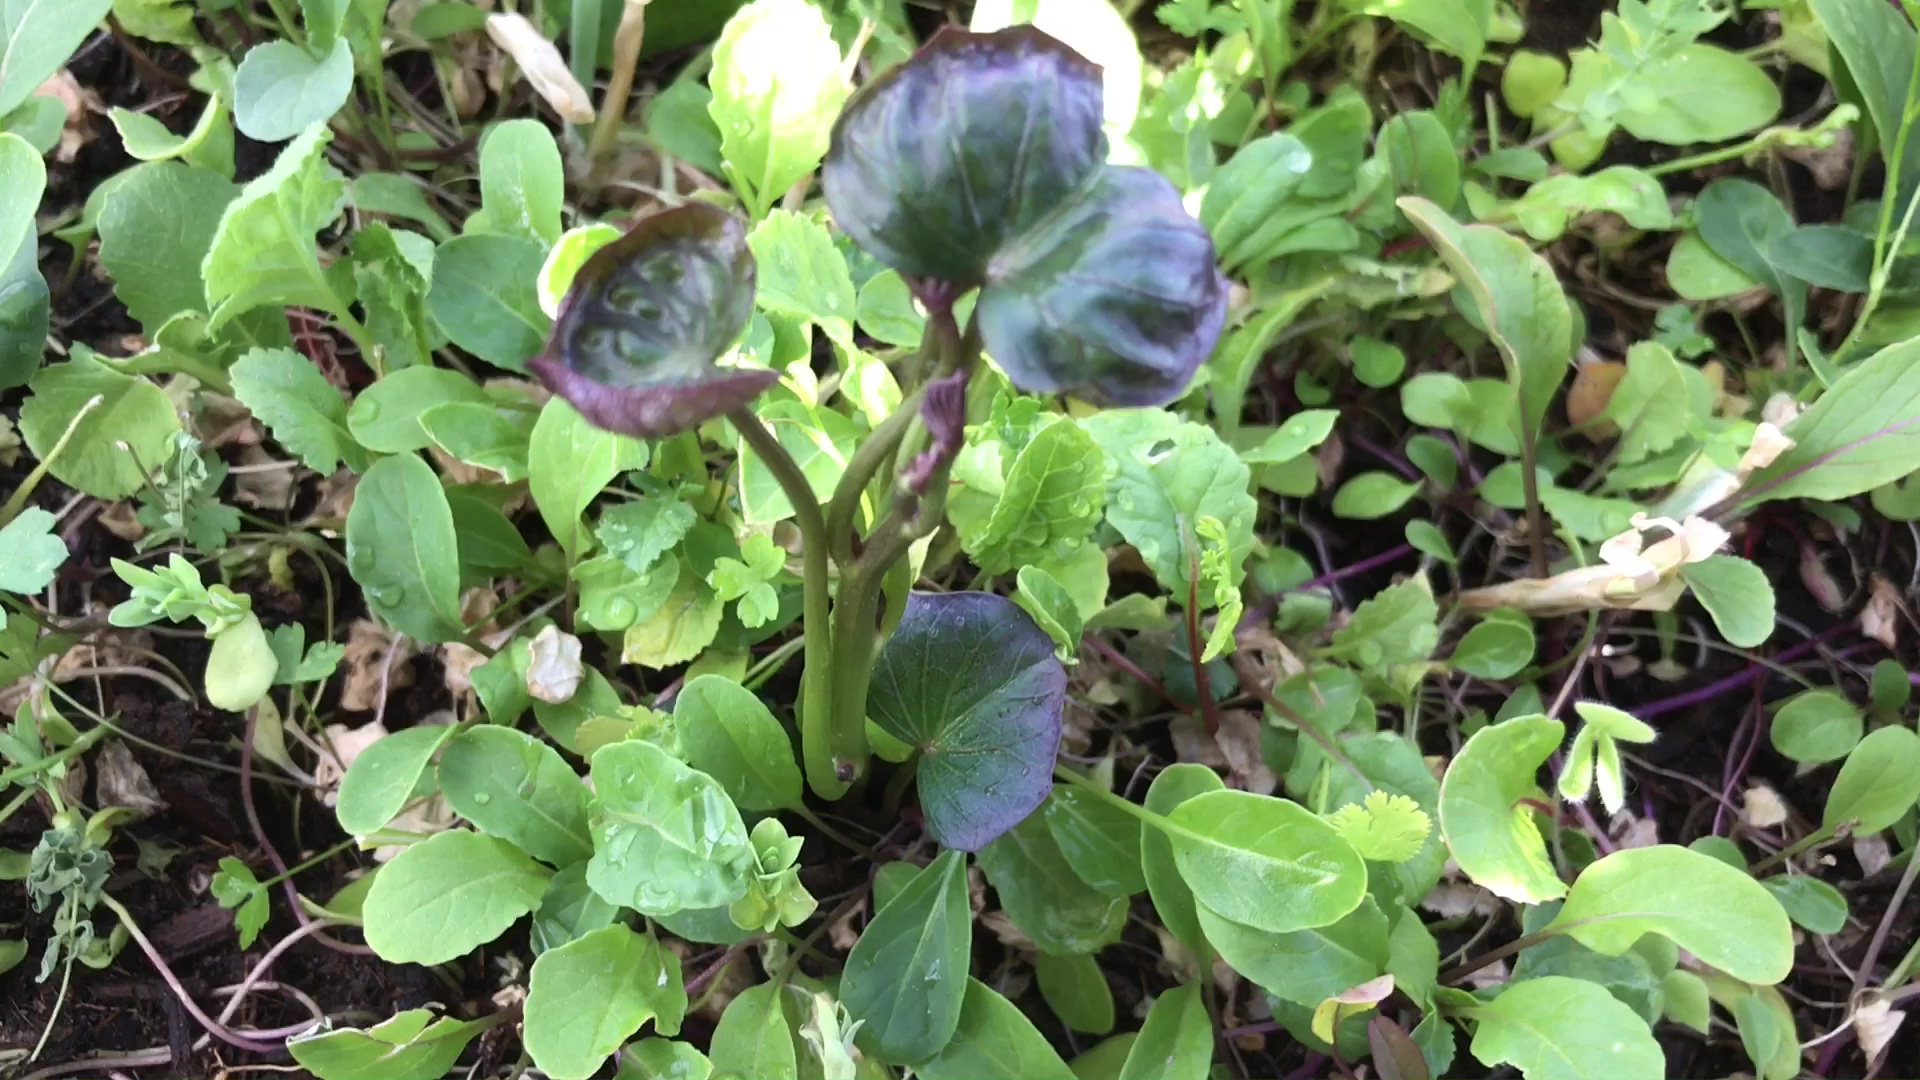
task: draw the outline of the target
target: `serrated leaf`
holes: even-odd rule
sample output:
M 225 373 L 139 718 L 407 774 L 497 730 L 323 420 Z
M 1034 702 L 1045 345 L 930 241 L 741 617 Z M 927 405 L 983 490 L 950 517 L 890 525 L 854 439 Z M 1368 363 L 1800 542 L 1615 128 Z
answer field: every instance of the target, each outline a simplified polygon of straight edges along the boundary
M 1432 823 L 1412 798 L 1376 790 L 1368 794 L 1362 803 L 1343 806 L 1328 818 L 1329 822 L 1364 859 L 1386 862 L 1403 862 L 1416 856 L 1424 845 Z
M 331 136 L 327 128 L 317 125 L 303 132 L 282 150 L 271 169 L 246 185 L 225 210 L 201 268 L 214 329 L 245 312 L 264 305 L 305 306 L 340 315 L 346 308 L 319 262 L 315 234 L 335 222 L 345 204 L 345 180 L 326 160 L 323 152 Z
M 611 925 L 544 952 L 533 962 L 525 1004 L 525 1048 L 542 1072 L 556 1080 L 591 1077 L 647 1019 L 659 1018 L 656 1025 L 676 1031 L 686 1005 L 679 958 L 650 936 L 643 936 L 623 925 Z
M 348 429 L 348 403 L 307 358 L 289 349 L 254 349 L 239 358 L 229 372 L 234 394 L 268 428 L 274 439 L 312 470 L 327 475 L 342 463 L 355 472 L 364 472 L 369 465 L 367 455 Z
M 53 531 L 55 517 L 45 509 L 29 506 L 0 528 L 0 590 L 23 595 L 37 594 L 47 587 L 68 555 L 66 542 Z

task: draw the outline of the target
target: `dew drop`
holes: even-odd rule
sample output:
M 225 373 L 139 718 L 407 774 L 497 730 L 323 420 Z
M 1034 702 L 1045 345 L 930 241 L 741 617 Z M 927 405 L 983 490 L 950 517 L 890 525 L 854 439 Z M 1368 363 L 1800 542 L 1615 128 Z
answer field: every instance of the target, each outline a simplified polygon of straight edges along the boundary
M 473 800 L 475 804 L 483 806 L 490 804 L 491 800 L 491 795 L 486 792 L 476 792 L 473 796 Z
M 360 413 L 364 422 L 373 422 L 378 418 L 380 411 L 380 405 L 378 399 L 370 397 L 363 397 L 355 402 L 354 409 Z

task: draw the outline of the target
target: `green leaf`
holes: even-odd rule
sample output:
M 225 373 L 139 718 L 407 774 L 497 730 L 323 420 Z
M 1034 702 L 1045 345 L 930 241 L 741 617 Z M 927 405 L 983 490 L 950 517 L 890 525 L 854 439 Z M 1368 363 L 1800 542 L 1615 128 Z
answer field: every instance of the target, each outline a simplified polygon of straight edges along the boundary
M 925 319 L 914 306 L 912 295 L 902 276 L 890 268 L 872 277 L 859 289 L 856 306 L 856 319 L 861 330 L 870 336 L 888 345 L 908 347 L 917 345 L 924 333 Z
M 553 873 L 504 840 L 453 829 L 408 846 L 379 871 L 364 904 L 364 929 L 368 944 L 388 963 L 436 964 L 450 962 L 493 940 L 536 907 Z
M 270 917 L 270 904 L 268 893 L 248 867 L 237 859 L 225 857 L 218 861 L 218 869 L 211 879 L 208 891 L 223 908 L 234 910 L 234 921 L 241 949 L 251 948 Z M 0 972 L 11 965 L 0 962 Z
M 1115 1008 L 1111 990 L 1094 956 L 1081 954 L 1062 956 L 1042 952 L 1035 957 L 1036 982 L 1043 998 L 1065 1026 L 1073 1031 L 1099 1035 L 1111 1032 L 1115 1022 Z
M 1334 633 L 1332 642 L 1335 653 L 1351 659 L 1363 668 L 1374 669 L 1423 661 L 1430 656 L 1438 640 L 1438 609 L 1424 575 L 1418 575 L 1377 593 L 1356 608 L 1345 625 Z
M 209 703 L 217 708 L 238 712 L 251 708 L 265 696 L 278 670 L 278 662 L 256 615 L 249 611 L 240 621 L 223 629 L 215 636 L 209 653 L 204 685 Z
M 1548 976 L 1510 984 L 1493 1001 L 1472 1010 L 1477 1025 L 1471 1045 L 1472 1054 L 1486 1065 L 1511 1064 L 1528 1080 L 1572 1080 L 1665 1075 L 1665 1055 L 1644 1020 L 1597 983 L 1559 976 Z
M 590 858 L 593 850 L 588 828 L 588 793 L 580 778 L 553 747 L 515 729 L 489 725 L 466 729 L 448 743 L 437 766 L 441 790 L 454 810 L 484 833 L 506 839 L 533 856 L 559 868 Z
M 1012 602 L 993 593 L 910 593 L 900 623 L 877 657 L 867 696 L 867 714 L 883 731 L 920 750 L 917 784 L 928 833 L 945 846 L 976 852 L 1038 808 L 1051 788 L 1050 771 L 1058 746 L 1067 679 L 1048 636 Z
M 820 10 L 802 0 L 755 0 L 729 19 L 713 49 L 710 114 L 718 128 L 727 174 L 757 218 L 818 166 L 827 151 L 830 129 L 849 93 L 839 49 Z
M 1140 828 L 1142 870 L 1150 896 L 1163 925 L 1197 956 L 1207 952 L 1207 942 L 1201 930 L 1193 893 L 1180 874 L 1170 839 L 1164 831 L 1142 824 Z M 1161 771 L 1150 786 L 1145 801 L 1146 809 L 1162 815 L 1170 815 L 1181 803 L 1205 793 L 1222 790 L 1225 785 L 1210 768 L 1192 763 L 1176 763 Z
M 1747 504 L 1790 498 L 1837 500 L 1860 494 L 1913 472 L 1920 450 L 1920 341 L 1909 341 L 1887 347 L 1866 360 L 1847 369 L 1810 408 L 1787 425 L 1783 432 L 1796 443 L 1769 466 L 1750 476 L 1742 493 Z
M 671 496 L 658 495 L 614 504 L 603 511 L 596 531 L 599 541 L 608 553 L 620 559 L 629 569 L 638 574 L 645 574 L 653 568 L 663 555 L 677 547 L 697 520 L 697 514 L 691 506 Z
M 569 560 L 577 560 L 592 547 L 592 539 L 580 516 L 602 489 L 620 473 L 645 468 L 650 454 L 647 443 L 592 427 L 569 403 L 555 396 L 545 404 L 534 427 L 528 449 L 528 487 L 538 510 Z
M 1845 758 L 1859 744 L 1864 731 L 1864 717 L 1845 695 L 1831 688 L 1798 693 L 1781 705 L 1769 728 L 1769 737 L 1775 749 L 1791 760 L 1805 764 L 1818 764 Z
M 756 304 L 765 311 L 787 315 L 820 325 L 835 342 L 850 343 L 858 297 L 845 259 L 822 222 L 785 209 L 772 210 L 748 235 L 747 241 L 756 262 Z
M 938 1053 L 952 1037 L 959 1021 L 966 985 L 963 979 L 971 961 L 972 917 L 967 894 L 965 855 L 948 849 L 895 896 L 880 906 L 849 954 L 841 976 L 840 997 L 850 1016 L 861 1023 L 858 1040 L 862 1049 L 887 1063 L 906 1064 L 922 1061 Z
M 599 929 L 541 954 L 532 965 L 525 1005 L 525 1049 L 543 1073 L 558 1080 L 591 1077 L 647 1019 L 660 1018 L 659 1026 L 676 1028 L 687 1005 L 679 958 L 653 938 L 618 924 Z
M 455 345 L 487 362 L 515 371 L 524 371 L 528 360 L 540 352 L 552 323 L 539 306 L 535 283 L 547 255 L 541 243 L 521 235 L 477 234 L 455 238 L 438 247 L 427 302 L 432 317 Z
M 1333 497 L 1332 510 L 1335 516 L 1351 520 L 1372 520 L 1388 516 L 1399 510 L 1421 490 L 1420 481 L 1406 481 L 1391 472 L 1375 470 L 1363 473 L 1343 483 Z
M 1100 517 L 1106 499 L 1105 458 L 1092 437 L 1077 422 L 1062 418 L 1044 426 L 1022 447 L 1005 473 L 1004 486 L 986 519 L 961 527 L 961 544 L 983 570 L 996 574 L 1023 567 L 1089 536 Z
M 726 904 L 744 894 L 756 860 L 741 816 L 712 777 L 688 767 L 648 741 L 626 741 L 603 747 L 592 757 L 591 774 L 596 797 L 590 807 L 594 852 L 586 872 L 594 891 L 610 901 L 653 916 Z
M 1555 241 L 1565 232 L 1569 222 L 1586 213 L 1599 211 L 1615 213 L 1637 229 L 1664 230 L 1673 228 L 1673 217 L 1665 191 L 1658 179 L 1640 169 L 1627 166 L 1613 166 L 1588 175 L 1561 173 L 1534 184 L 1506 210 L 1535 241 Z
M 454 237 L 443 216 L 427 200 L 422 183 L 397 173 L 369 172 L 355 176 L 350 185 L 351 198 L 355 207 L 363 212 L 397 218 L 421 225 L 436 241 L 443 242 Z
M 1337 410 L 1325 409 L 1310 409 L 1296 413 L 1290 417 L 1258 446 L 1241 454 L 1241 459 L 1249 465 L 1286 463 L 1322 444 L 1331 433 L 1339 415 Z
M 1051 573 L 1037 565 L 1026 565 L 1019 568 L 1017 576 L 1018 591 L 1011 597 L 1054 641 L 1056 655 L 1065 660 L 1072 657 L 1079 647 L 1084 627 L 1084 619 L 1072 595 Z
M 1111 896 L 1132 896 L 1146 889 L 1138 839 L 1140 824 L 1132 816 L 1091 793 L 1075 787 L 1057 787 L 1044 806 L 1045 821 L 1068 864 L 1081 879 L 1098 891 Z
M 1792 1009 L 1776 990 L 1757 987 L 1732 999 L 1731 1010 L 1734 1014 L 1741 1043 L 1760 1075 L 1772 1080 L 1790 1080 L 1800 1072 L 1801 1057 Z
M 1658 62 L 1642 67 L 1633 80 L 1654 107 L 1640 108 L 1630 103 L 1617 114 L 1621 127 L 1638 139 L 1678 146 L 1726 141 L 1766 126 L 1779 116 L 1783 102 L 1770 73 L 1745 56 L 1711 45 L 1697 43 L 1684 47 Z
M 352 236 L 352 272 L 365 318 L 367 337 L 384 355 L 386 371 L 431 365 L 431 352 L 441 343 L 427 315 L 426 298 L 436 250 L 426 237 L 376 221 L 365 221 Z
M 353 83 L 353 56 L 346 40 L 337 38 L 319 60 L 301 47 L 286 41 L 269 41 L 250 49 L 234 75 L 235 122 L 241 133 L 259 142 L 281 142 L 329 121 L 347 102 Z
M 348 402 L 321 374 L 313 362 L 291 349 L 253 349 L 236 361 L 229 371 L 234 394 L 270 431 L 274 439 L 316 473 L 329 474 L 342 463 L 355 472 L 365 472 L 369 459 L 348 429 Z
M 1683 371 L 1669 348 L 1656 342 L 1639 342 L 1629 349 L 1626 361 L 1627 372 L 1613 392 L 1602 415 L 1620 430 L 1618 459 L 1627 465 L 1667 450 L 1687 434 L 1691 397 Z
M 0 117 L 15 110 L 42 84 L 57 73 L 90 34 L 103 22 L 111 6 L 111 0 L 79 0 L 70 4 L 48 4 L 35 0 L 3 0 L 0 4 L 0 28 L 4 28 L 4 54 L 0 54 Z
M 624 1047 L 618 1060 L 616 1076 L 622 1080 L 705 1080 L 712 1075 L 712 1065 L 707 1056 L 688 1043 L 660 1038 L 648 1038 Z
M 0 590 L 25 595 L 41 593 L 52 582 L 59 567 L 69 557 L 65 541 L 52 530 L 56 522 L 52 514 L 38 507 L 29 506 L 10 522 L 0 527 Z
M 1768 985 L 1783 980 L 1792 969 L 1794 945 L 1790 923 L 1780 903 L 1746 873 L 1709 856 L 1673 844 L 1617 851 L 1586 868 L 1576 879 L 1558 916 L 1548 928 L 1564 932 L 1595 951 L 1610 955 L 1622 955 L 1645 934 L 1658 933 L 1705 962 L 1743 981 Z
M 479 165 L 482 212 L 488 231 L 522 237 L 537 242 L 544 251 L 558 242 L 561 232 L 565 179 L 560 155 L 552 133 L 540 121 L 516 118 L 489 128 L 480 144 Z
M 377 454 L 408 454 L 432 446 L 432 436 L 419 424 L 422 413 L 444 404 L 493 405 L 493 399 L 472 379 L 443 367 L 404 367 L 361 391 L 348 410 L 348 428 L 357 442 Z
M 594 931 L 614 924 L 620 910 L 594 892 L 585 880 L 586 863 L 576 862 L 561 869 L 555 874 L 532 918 L 529 936 L 536 955 L 578 939 Z
M 566 294 L 585 263 L 599 250 L 618 240 L 622 234 L 616 226 L 596 222 L 566 231 L 547 254 L 536 283 L 536 293 L 542 311 L 550 317 L 556 315 Z
M 1462 59 L 1470 71 L 1479 60 L 1486 44 L 1491 16 L 1491 5 L 1477 0 L 1352 0 L 1350 5 L 1368 14 L 1390 18 L 1440 49 Z
M 1116 940 L 1126 920 L 1127 898 L 1110 896 L 1093 889 L 1070 868 L 1042 815 L 1031 815 L 978 852 L 978 864 L 997 893 L 1007 915 L 1041 950 L 1064 955 L 1090 953 Z
M 1389 921 L 1370 896 L 1352 911 L 1327 926 L 1272 934 L 1221 917 L 1202 904 L 1198 914 L 1207 938 L 1231 967 L 1281 1000 L 1312 1008 L 1330 996 L 1373 978 L 1385 971 L 1390 958 Z
M 1405 795 L 1393 795 L 1380 789 L 1368 793 L 1361 803 L 1350 803 L 1341 807 L 1327 819 L 1363 858 L 1374 861 L 1398 863 L 1413 859 L 1423 848 L 1431 829 L 1431 821 L 1415 800 Z
M 336 811 L 342 829 L 353 836 L 364 836 L 379 830 L 398 814 L 411 799 L 432 758 L 455 729 L 447 724 L 418 725 L 380 738 L 366 747 L 355 759 L 342 781 Z
M 1543 419 L 1565 375 L 1573 345 L 1570 307 L 1550 266 L 1521 241 L 1493 227 L 1481 225 L 1462 226 L 1440 208 L 1421 198 L 1398 199 L 1400 208 L 1428 238 L 1473 299 L 1479 319 L 1505 360 L 1508 376 L 1522 406 L 1520 435 L 1524 445 L 1535 442 Z
M 299 1065 L 323 1080 L 390 1080 L 395 1077 L 439 1077 L 447 1074 L 470 1042 L 491 1026 L 483 1020 L 463 1021 L 448 1017 L 433 1018 L 431 1011 L 423 1008 L 404 1011 L 368 1029 L 322 1027 L 314 1033 L 287 1038 L 287 1048 Z
M 505 484 L 525 479 L 530 423 L 517 423 L 526 414 L 514 413 L 512 419 L 497 406 L 470 402 L 449 402 L 432 406 L 418 414 L 417 425 L 433 444 L 458 461 L 493 473 Z M 405 370 L 433 370 L 414 368 Z
M 1697 231 L 1689 230 L 1680 235 L 1669 254 L 1665 269 L 1668 281 L 1681 299 L 1699 302 L 1728 298 L 1746 291 L 1762 287 L 1763 283 L 1717 253 L 1703 240 Z
M 1479 678 L 1494 680 L 1507 679 L 1521 671 L 1532 661 L 1535 651 L 1535 638 L 1530 621 L 1522 614 L 1508 610 L 1489 612 L 1485 620 L 1470 629 L 1456 646 L 1448 661 L 1451 666 Z
M 1453 206 L 1458 202 L 1461 191 L 1461 154 L 1443 121 L 1429 109 L 1394 114 L 1381 126 L 1376 142 L 1376 157 L 1384 162 L 1392 190 L 1397 194 L 1422 196 L 1441 206 Z
M 224 211 L 242 189 L 220 174 L 176 161 L 135 167 L 124 174 L 106 198 L 99 215 L 99 260 L 113 280 L 115 293 L 151 337 L 168 321 L 179 314 L 207 308 L 201 263 L 215 239 Z
M 52 476 L 73 489 L 107 500 L 123 498 L 140 490 L 147 476 L 144 468 L 157 468 L 168 454 L 173 435 L 182 429 L 179 417 L 166 393 L 146 379 L 113 371 L 83 346 L 76 346 L 70 362 L 42 367 L 29 382 L 30 396 L 19 410 L 19 431 L 30 451 L 44 463 L 76 417 L 80 417 L 68 446 L 48 464 Z M 97 397 L 101 402 L 81 417 L 81 412 Z
M 1331 825 L 1294 802 L 1240 791 L 1215 791 L 1185 800 L 1169 816 L 1169 837 L 1180 873 L 1200 905 L 1229 920 L 1274 934 L 1331 924 L 1358 906 L 1366 891 L 1367 873 L 1362 859 Z
M 1250 471 L 1214 431 L 1159 410 L 1106 410 L 1085 420 L 1083 426 L 1108 456 L 1107 519 L 1140 553 L 1162 587 L 1177 596 L 1187 595 L 1190 566 L 1186 536 L 1202 515 L 1216 518 L 1223 524 L 1230 551 L 1251 552 L 1256 503 L 1249 491 Z M 1231 584 L 1238 585 L 1244 572 L 1242 564 L 1232 567 Z
M 1560 722 L 1539 715 L 1512 719 L 1477 730 L 1448 767 L 1440 788 L 1439 819 L 1448 847 L 1463 872 L 1476 883 L 1507 899 L 1523 903 L 1538 903 L 1565 895 L 1566 889 L 1548 858 L 1534 806 L 1522 801 L 1545 802 L 1534 777 L 1539 768 L 1562 742 L 1566 730 Z
M 1765 573 L 1754 564 L 1737 556 L 1715 555 L 1705 560 L 1684 565 L 1680 575 L 1712 617 L 1716 626 L 1729 643 L 1742 648 L 1753 648 L 1765 643 L 1774 628 L 1774 593 Z
M 1916 32 L 1906 17 L 1893 5 L 1877 6 L 1852 4 L 1844 0 L 1809 0 L 1809 5 L 1845 70 L 1834 70 L 1835 82 L 1851 81 L 1856 93 L 1849 96 L 1863 103 L 1872 127 L 1870 134 L 1887 155 L 1891 154 L 1907 121 L 1906 112 L 1916 49 Z M 1902 202 L 1910 197 L 1920 156 L 1910 152 L 1903 154 L 1897 193 Z
M 689 764 L 715 778 L 741 810 L 770 811 L 802 805 L 803 783 L 788 733 L 753 692 L 722 676 L 709 674 L 695 677 L 682 688 L 674 702 L 674 723 Z
M 742 992 L 729 1003 L 714 1031 L 710 1048 L 714 1074 L 723 1077 L 751 1077 L 757 1080 L 795 1080 L 797 1067 L 793 1033 L 780 1002 L 782 984 L 770 982 L 753 986 Z
M 225 209 L 201 268 L 214 329 L 247 311 L 264 305 L 305 306 L 339 315 L 347 308 L 319 261 L 314 234 L 334 223 L 345 204 L 345 179 L 325 160 L 324 149 L 331 136 L 326 126 L 314 126 L 283 148 L 271 169 L 246 185 Z
M 621 662 L 637 664 L 657 670 L 692 661 L 714 640 L 719 630 L 725 606 L 713 590 L 681 564 L 670 591 L 651 613 L 628 627 L 623 638 Z M 660 574 L 666 566 L 664 562 L 651 573 Z
M 45 165 L 38 151 L 15 133 L 0 131 L 0 185 L 13 194 L 0 214 L 0 388 L 10 388 L 26 383 L 41 362 L 49 326 L 49 289 L 39 269 L 38 232 L 35 215 L 46 187 Z M 55 102 L 56 123 L 64 123 L 65 111 Z
M 1920 799 L 1920 735 L 1905 727 L 1891 726 L 1877 729 L 1865 737 L 1848 756 L 1831 786 L 1822 819 L 1822 829 L 1833 830 L 1853 820 L 1855 835 L 1867 835 L 1890 827 Z
M 1078 1080 L 1073 1072 L 1020 1009 L 976 979 L 968 978 L 958 1026 L 952 1039 L 934 1057 L 913 1067 L 916 1075 L 924 1080 L 970 1080 L 981 1077 L 1019 1077 L 1025 1080 Z
M 369 607 L 399 631 L 427 644 L 458 640 L 466 633 L 461 619 L 457 536 L 445 492 L 430 466 L 415 455 L 380 458 L 360 480 L 346 523 L 347 564 L 353 579 L 363 587 Z
M 1869 235 L 1838 225 L 1813 225 L 1798 227 L 1774 239 L 1767 252 L 1767 258 L 1779 271 L 1815 286 L 1863 294 L 1869 290 L 1873 256 L 1873 240 Z
M 1795 924 L 1813 933 L 1826 935 L 1837 934 L 1845 928 L 1848 914 L 1848 901 L 1836 888 L 1820 879 L 1800 874 L 1788 873 L 1762 879 L 1760 883 L 1776 900 Z
M 1662 985 L 1665 1018 L 1687 1026 L 1704 1035 L 1711 1029 L 1711 1003 L 1705 982 L 1699 975 L 1683 970 L 1677 970 L 1666 974 Z
M 1805 320 L 1806 283 L 1783 273 L 1768 257 L 1774 242 L 1794 229 L 1791 215 L 1770 190 L 1747 179 L 1724 178 L 1707 185 L 1695 202 L 1696 229 L 1702 240 L 1716 255 L 1782 298 L 1788 329 L 1785 342 L 1787 362 L 1792 364 L 1797 346 L 1794 333 Z
M 1121 1080 L 1176 1080 L 1207 1075 L 1213 1062 L 1213 1027 L 1201 994 L 1201 983 L 1195 980 L 1159 996 L 1153 1004 L 1119 1074 Z

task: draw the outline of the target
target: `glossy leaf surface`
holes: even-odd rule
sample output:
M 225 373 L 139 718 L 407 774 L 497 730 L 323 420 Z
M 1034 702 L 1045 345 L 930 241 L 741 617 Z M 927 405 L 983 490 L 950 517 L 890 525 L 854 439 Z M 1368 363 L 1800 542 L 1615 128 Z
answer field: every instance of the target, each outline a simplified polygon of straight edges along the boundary
M 942 29 L 910 60 L 872 80 L 851 98 L 834 127 L 821 181 L 836 223 L 869 252 L 908 277 L 931 277 L 967 286 L 985 283 L 994 253 L 1040 220 L 1102 165 L 1105 154 L 1101 70 L 1062 43 L 1029 26 L 986 33 Z
M 976 852 L 1033 812 L 1051 791 L 1051 770 L 1060 735 L 1067 677 L 1049 638 L 1027 614 L 1005 597 L 984 593 L 912 594 L 898 627 L 878 657 L 868 696 L 868 714 L 884 731 L 922 751 L 917 782 L 929 833 L 945 847 Z
M 753 308 L 754 266 L 743 226 L 734 218 L 709 204 L 691 203 L 642 219 L 621 238 L 598 250 L 582 265 L 563 304 L 545 352 L 528 367 L 597 426 L 639 437 L 659 437 L 685 430 L 751 400 L 778 379 L 773 371 L 715 366 L 745 328 Z

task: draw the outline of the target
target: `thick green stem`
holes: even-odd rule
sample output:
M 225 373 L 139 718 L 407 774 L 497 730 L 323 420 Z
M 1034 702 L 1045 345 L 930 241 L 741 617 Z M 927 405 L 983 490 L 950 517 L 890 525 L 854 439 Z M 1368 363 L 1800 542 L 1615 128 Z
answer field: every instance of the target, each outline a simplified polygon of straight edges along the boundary
M 900 443 L 912 420 L 917 417 L 923 388 L 916 388 L 863 441 L 849 460 L 836 487 L 826 513 L 826 525 L 830 551 L 836 563 L 844 567 L 853 562 L 853 534 L 862 498 L 874 477 Z
M 738 408 L 728 415 L 741 437 L 765 463 L 795 508 L 795 522 L 801 534 L 803 563 L 803 616 L 804 668 L 800 710 L 803 755 L 810 787 L 822 798 L 832 800 L 844 794 L 855 773 L 840 767 L 838 759 L 844 754 L 850 763 L 865 758 L 865 728 L 856 728 L 857 748 L 846 747 L 833 725 L 834 715 L 831 693 L 833 641 L 830 627 L 829 566 L 827 536 L 822 509 L 805 475 L 770 430 L 748 408 Z

